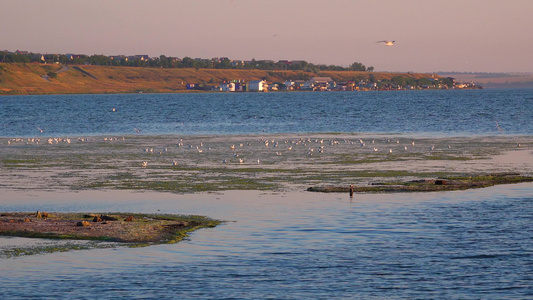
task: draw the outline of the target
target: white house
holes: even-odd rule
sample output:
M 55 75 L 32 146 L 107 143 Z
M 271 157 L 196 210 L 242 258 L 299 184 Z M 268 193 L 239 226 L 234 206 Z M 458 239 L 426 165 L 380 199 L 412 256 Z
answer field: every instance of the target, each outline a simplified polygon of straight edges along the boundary
M 262 80 L 253 80 L 248 83 L 248 91 L 264 91 L 267 87 L 266 81 Z
M 220 89 L 221 91 L 230 92 L 235 92 L 235 83 L 231 82 L 229 83 L 220 83 Z

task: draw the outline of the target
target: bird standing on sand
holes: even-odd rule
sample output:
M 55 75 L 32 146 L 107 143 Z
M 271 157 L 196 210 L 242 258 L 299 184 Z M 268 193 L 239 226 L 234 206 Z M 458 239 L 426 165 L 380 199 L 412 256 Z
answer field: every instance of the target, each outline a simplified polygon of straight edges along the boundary
M 395 42 L 396 41 L 390 41 L 382 40 L 384 41 L 379 41 L 375 43 L 385 43 L 386 46 L 393 46 Z
M 503 131 L 499 125 L 497 121 L 496 122 L 496 127 L 500 132 L 504 132 Z

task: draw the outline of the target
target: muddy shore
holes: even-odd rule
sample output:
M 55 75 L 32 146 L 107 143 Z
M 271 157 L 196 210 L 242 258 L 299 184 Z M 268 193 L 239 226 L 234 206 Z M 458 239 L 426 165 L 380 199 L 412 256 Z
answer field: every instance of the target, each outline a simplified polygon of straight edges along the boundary
M 93 240 L 143 245 L 179 242 L 188 232 L 207 227 L 214 227 L 221 222 L 198 216 L 161 215 L 147 214 L 133 214 L 115 213 L 103 214 L 40 212 L 33 213 L 23 212 L 1 212 L 0 217 L 0 235 L 39 238 L 83 240 Z
M 295 135 L 220 136 L 144 136 L 140 135 L 120 136 L 74 137 L 0 138 L 0 189 L 20 190 L 147 190 L 180 193 L 214 192 L 227 190 L 306 191 L 309 187 L 324 186 L 354 186 L 361 191 L 371 192 L 376 183 L 390 185 L 395 183 L 452 177 L 487 176 L 491 174 L 513 173 L 519 176 L 529 176 L 533 174 L 533 136 L 447 137 L 413 137 L 402 135 L 330 134 L 315 134 Z
M 352 184 L 356 193 L 434 191 L 477 188 L 493 185 L 531 181 L 533 173 L 533 136 L 449 137 L 432 138 L 423 136 L 344 134 L 209 136 L 147 136 L 139 135 L 121 136 L 0 138 L 0 191 L 12 198 L 18 191 L 31 192 L 56 191 L 110 190 L 152 191 L 185 194 L 234 190 L 261 190 L 271 192 L 295 191 L 336 192 L 347 193 Z M 92 219 L 103 215 L 51 213 L 46 217 L 37 218 L 36 213 L 9 213 L 0 213 L 0 235 L 9 236 L 52 238 L 68 242 L 36 247 L 24 246 L 0 251 L 0 256 L 8 257 L 49 252 L 106 247 L 116 247 L 115 243 L 145 245 L 178 241 L 191 231 L 201 228 L 214 226 L 214 220 L 205 219 L 201 222 L 189 216 L 172 216 L 165 219 L 155 215 L 132 215 L 134 222 L 125 221 L 131 214 L 110 214 L 116 221 Z M 81 239 L 95 244 L 80 245 L 73 242 Z M 76 226 L 86 220 L 86 226 Z

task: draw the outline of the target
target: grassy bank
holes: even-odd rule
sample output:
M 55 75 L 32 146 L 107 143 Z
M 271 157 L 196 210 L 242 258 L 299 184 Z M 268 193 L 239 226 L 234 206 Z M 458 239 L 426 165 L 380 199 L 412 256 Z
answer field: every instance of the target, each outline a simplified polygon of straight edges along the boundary
M 128 67 L 84 66 L 86 65 L 72 66 L 33 64 L 10 64 L 0 63 L 0 95 L 58 94 L 134 93 L 139 91 L 157 93 L 166 93 L 185 92 L 187 83 L 198 84 L 204 82 L 216 84 L 220 82 L 231 80 L 243 80 L 247 82 L 252 80 L 265 79 L 269 82 L 282 82 L 288 79 L 292 80 L 310 78 L 317 76 L 330 77 L 336 81 L 365 80 L 371 75 L 377 80 L 388 79 L 397 76 L 416 79 L 429 78 L 436 75 L 430 74 L 408 73 L 392 73 L 349 71 L 324 71 L 317 74 L 309 72 L 299 71 L 236 70 L 230 69 L 167 69 Z

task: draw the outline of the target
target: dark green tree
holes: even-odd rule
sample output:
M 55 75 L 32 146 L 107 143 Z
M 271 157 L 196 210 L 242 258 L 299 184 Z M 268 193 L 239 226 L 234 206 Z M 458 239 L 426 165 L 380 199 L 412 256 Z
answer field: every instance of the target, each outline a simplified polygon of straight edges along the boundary
M 354 62 L 354 64 L 353 62 L 349 69 L 353 71 L 366 71 L 366 69 L 365 65 L 362 65 L 364 64 L 358 62 Z
M 397 85 L 402 87 L 406 85 L 406 81 L 404 77 L 402 76 L 396 76 L 391 79 L 392 83 L 393 83 Z

